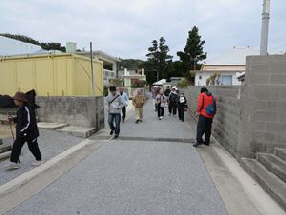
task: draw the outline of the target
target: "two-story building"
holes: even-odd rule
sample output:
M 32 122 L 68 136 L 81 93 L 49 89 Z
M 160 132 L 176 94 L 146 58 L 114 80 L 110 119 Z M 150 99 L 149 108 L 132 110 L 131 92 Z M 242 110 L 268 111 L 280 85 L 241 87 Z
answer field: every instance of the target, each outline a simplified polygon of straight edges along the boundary
M 93 58 L 98 61 L 102 61 L 103 63 L 103 85 L 105 86 L 109 86 L 109 80 L 112 79 L 116 78 L 118 77 L 117 70 L 117 63 L 120 62 L 119 58 L 112 56 L 100 50 L 95 50 L 97 51 L 93 51 Z M 91 58 L 90 57 L 90 52 L 76 52 L 76 54 Z

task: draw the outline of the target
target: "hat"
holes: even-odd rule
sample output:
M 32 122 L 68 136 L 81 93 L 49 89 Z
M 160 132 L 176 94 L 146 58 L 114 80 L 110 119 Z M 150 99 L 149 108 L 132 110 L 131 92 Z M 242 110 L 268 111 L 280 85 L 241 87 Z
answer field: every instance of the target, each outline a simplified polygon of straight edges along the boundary
M 176 86 L 173 86 L 172 89 L 176 89 Z
M 25 93 L 21 92 L 16 92 L 16 93 L 12 98 L 15 100 L 22 102 L 27 102 L 28 100 L 27 99 L 27 95 Z

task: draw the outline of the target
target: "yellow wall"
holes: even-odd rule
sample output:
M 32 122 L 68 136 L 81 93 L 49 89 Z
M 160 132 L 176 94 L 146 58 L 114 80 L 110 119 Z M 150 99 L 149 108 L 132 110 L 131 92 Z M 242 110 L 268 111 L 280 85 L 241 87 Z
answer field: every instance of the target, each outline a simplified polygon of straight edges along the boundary
M 7 59 L 0 59 L 0 94 L 14 95 L 16 91 L 21 91 L 25 92 L 35 88 L 39 96 L 92 96 L 91 64 L 89 59 L 81 56 L 69 54 L 62 54 L 60 55 L 54 55 L 36 56 L 23 58 L 19 57 L 15 57 Z M 103 67 L 102 62 L 97 62 L 97 61 L 93 63 L 94 65 L 94 71 L 95 89 L 95 96 L 102 96 L 103 86 Z

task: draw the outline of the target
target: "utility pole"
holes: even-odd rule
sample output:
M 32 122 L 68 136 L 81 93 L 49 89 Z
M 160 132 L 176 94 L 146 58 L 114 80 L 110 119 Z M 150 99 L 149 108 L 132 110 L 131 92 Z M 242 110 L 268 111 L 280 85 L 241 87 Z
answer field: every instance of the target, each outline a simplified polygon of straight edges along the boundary
M 93 57 L 92 46 L 92 42 L 90 42 L 90 51 L 91 65 L 91 71 L 92 75 L 91 73 L 92 77 L 92 96 L 95 96 L 94 80 L 94 74 L 93 61 Z
M 260 54 L 261 55 L 267 55 L 268 37 L 269 22 L 270 16 L 270 0 L 263 0 L 263 4 L 262 19 L 261 36 Z

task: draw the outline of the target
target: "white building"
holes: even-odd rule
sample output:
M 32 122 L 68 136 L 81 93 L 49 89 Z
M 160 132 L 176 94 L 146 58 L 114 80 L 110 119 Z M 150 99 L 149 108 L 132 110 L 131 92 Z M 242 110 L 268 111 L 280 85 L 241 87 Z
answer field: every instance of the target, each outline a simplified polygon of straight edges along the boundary
M 40 45 L 36 45 L 31 43 L 26 43 L 13 39 L 2 36 L 0 36 L 0 56 L 7 56 L 26 55 L 40 54 L 55 53 L 62 53 L 61 51 L 57 50 L 43 50 Z
M 117 77 L 117 63 L 120 62 L 119 58 L 117 58 L 106 53 L 100 50 L 95 50 L 97 51 L 93 51 L 93 58 L 95 58 L 95 59 L 103 62 L 103 82 L 104 86 L 109 86 L 109 80 Z M 76 54 L 82 55 L 86 57 L 90 57 L 90 52 L 76 52 Z
M 241 85 L 241 81 L 239 81 L 237 77 L 240 73 L 245 72 L 246 56 L 255 55 L 259 55 L 259 51 L 248 46 L 246 47 L 234 47 L 225 54 L 219 57 L 207 60 L 203 64 L 201 70 L 196 72 L 195 81 L 195 86 L 207 86 L 207 79 L 216 73 L 220 76 L 216 80 L 215 85 Z
M 0 56 L 20 55 L 27 54 L 36 53 L 42 51 L 41 46 L 32 44 L 30 43 L 26 43 L 13 39 L 2 36 L 0 36 Z
M 124 73 L 123 78 L 124 87 L 126 88 L 128 92 L 129 98 L 131 98 L 136 95 L 137 91 L 138 88 L 133 88 L 132 85 L 132 81 L 136 80 L 145 81 L 146 83 L 146 75 L 144 73 L 144 69 L 136 70 L 130 70 L 124 69 Z M 142 88 L 145 94 L 145 89 L 143 86 Z M 139 88 L 141 88 L 140 86 Z

